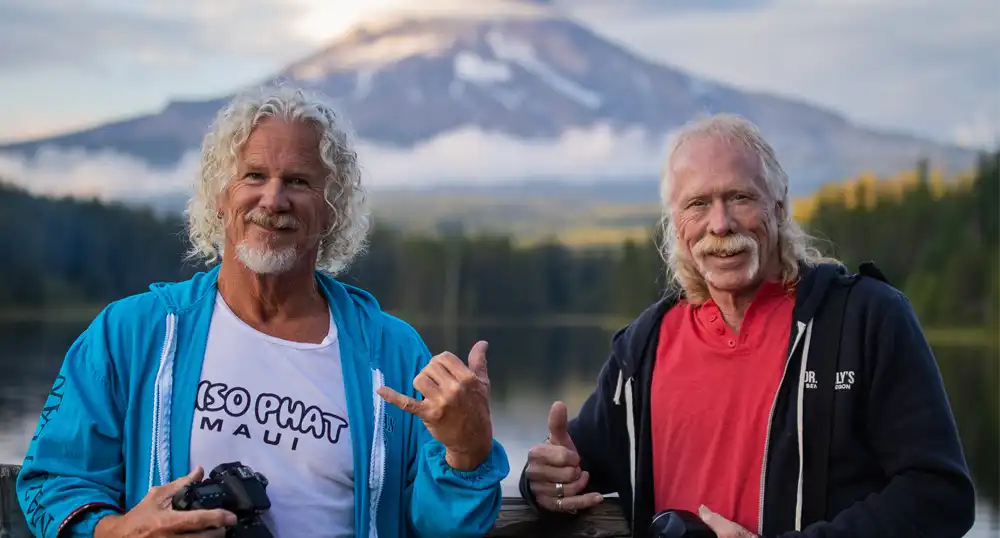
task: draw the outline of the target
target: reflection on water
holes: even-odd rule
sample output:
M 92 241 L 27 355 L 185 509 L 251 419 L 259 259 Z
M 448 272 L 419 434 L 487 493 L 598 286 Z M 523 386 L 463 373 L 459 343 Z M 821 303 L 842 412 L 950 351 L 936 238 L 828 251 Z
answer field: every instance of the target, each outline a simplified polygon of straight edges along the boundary
M 490 341 L 489 372 L 493 387 L 493 409 L 497 436 L 507 449 L 511 460 L 512 472 L 505 483 L 505 494 L 516 495 L 516 482 L 528 448 L 546 435 L 546 417 L 552 401 L 559 399 L 566 402 L 573 415 L 591 391 L 598 372 L 607 356 L 611 333 L 600 329 L 519 327 L 486 327 L 474 332 L 462 331 L 458 336 L 458 349 L 450 349 L 463 358 L 476 339 Z M 976 529 L 968 536 L 1000 536 L 997 517 L 1000 506 L 1000 463 L 998 382 L 1000 375 L 997 351 L 965 348 L 937 348 L 936 352 L 980 498 Z M 21 462 L 44 398 L 66 350 L 86 324 L 0 323 L 0 462 Z M 446 348 L 444 332 L 433 328 L 423 328 L 421 332 L 431 350 L 437 352 Z

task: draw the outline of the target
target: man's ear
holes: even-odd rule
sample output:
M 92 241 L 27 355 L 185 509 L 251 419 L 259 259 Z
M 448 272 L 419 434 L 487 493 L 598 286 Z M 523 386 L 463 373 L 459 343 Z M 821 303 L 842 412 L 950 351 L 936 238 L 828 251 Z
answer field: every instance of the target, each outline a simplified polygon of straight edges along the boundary
M 223 220 L 225 213 L 225 209 L 223 209 L 227 206 L 228 196 L 228 185 L 220 190 L 215 196 L 215 204 L 218 218 Z

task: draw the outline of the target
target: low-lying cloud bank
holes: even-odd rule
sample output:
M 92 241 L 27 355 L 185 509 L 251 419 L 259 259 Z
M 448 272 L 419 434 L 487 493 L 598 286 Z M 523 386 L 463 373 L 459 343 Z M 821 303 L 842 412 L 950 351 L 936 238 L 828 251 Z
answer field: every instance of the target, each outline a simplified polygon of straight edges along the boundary
M 617 132 L 606 125 L 589 129 L 571 130 L 556 140 L 535 142 L 518 140 L 476 129 L 456 130 L 408 150 L 375 145 L 362 140 L 358 145 L 366 182 L 372 188 L 412 187 L 445 184 L 487 185 L 538 177 L 563 178 L 568 181 L 586 181 L 598 177 L 625 177 L 648 176 L 652 179 L 659 172 L 667 140 L 651 140 L 644 132 L 637 130 Z M 90 153 L 78 150 L 61 150 L 48 148 L 30 160 L 18 155 L 0 153 L 0 178 L 17 184 L 36 194 L 77 196 L 113 200 L 154 197 L 182 192 L 189 188 L 198 171 L 198 150 L 188 153 L 173 169 L 165 170 L 152 168 L 136 158 L 112 152 Z

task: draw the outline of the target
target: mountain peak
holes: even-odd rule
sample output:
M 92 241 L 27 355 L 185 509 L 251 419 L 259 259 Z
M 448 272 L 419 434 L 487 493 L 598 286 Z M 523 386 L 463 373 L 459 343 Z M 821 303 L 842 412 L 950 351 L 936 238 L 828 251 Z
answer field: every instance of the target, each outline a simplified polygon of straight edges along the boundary
M 461 42 L 474 38 L 478 27 L 516 21 L 529 23 L 564 19 L 563 14 L 545 0 L 480 0 L 473 2 L 436 2 L 418 7 L 397 7 L 360 21 L 317 52 L 289 66 L 279 76 L 303 80 L 316 79 L 331 73 L 344 70 L 381 68 L 412 56 L 431 57 L 444 54 Z

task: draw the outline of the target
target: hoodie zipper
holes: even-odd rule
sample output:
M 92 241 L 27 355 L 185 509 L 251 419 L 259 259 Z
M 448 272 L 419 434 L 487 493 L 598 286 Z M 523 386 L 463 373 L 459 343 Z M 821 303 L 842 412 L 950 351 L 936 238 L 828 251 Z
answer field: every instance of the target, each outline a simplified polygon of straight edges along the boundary
M 156 378 L 154 384 L 152 426 L 148 483 L 150 488 L 155 486 L 154 480 L 158 477 L 161 484 L 166 482 L 162 466 L 158 465 L 160 453 L 160 442 L 162 434 L 161 427 L 161 410 L 163 397 L 161 387 L 164 376 L 172 375 L 167 366 L 172 354 L 173 343 L 175 335 L 176 316 L 172 313 L 167 313 L 165 335 Z
M 789 364 L 803 334 L 804 323 L 798 322 L 796 325 L 796 336 L 787 358 L 780 383 L 773 399 L 768 419 L 765 438 L 762 468 L 761 472 L 759 501 L 758 524 L 757 534 L 762 536 L 764 523 L 764 504 L 768 457 L 768 452 L 772 422 L 777 401 L 781 388 L 784 384 Z
M 377 516 L 384 480 L 386 460 L 385 456 L 384 421 L 384 400 L 377 394 L 377 390 L 384 385 L 383 373 L 377 368 L 372 371 L 374 402 L 374 424 L 373 441 L 371 454 L 369 486 L 372 490 L 372 497 L 370 507 L 370 518 L 369 538 L 377 538 Z

